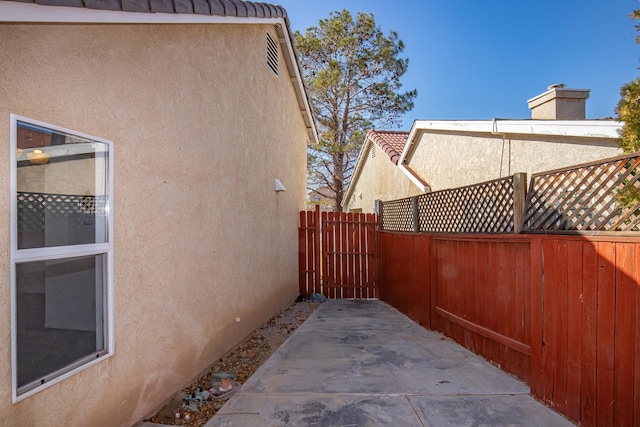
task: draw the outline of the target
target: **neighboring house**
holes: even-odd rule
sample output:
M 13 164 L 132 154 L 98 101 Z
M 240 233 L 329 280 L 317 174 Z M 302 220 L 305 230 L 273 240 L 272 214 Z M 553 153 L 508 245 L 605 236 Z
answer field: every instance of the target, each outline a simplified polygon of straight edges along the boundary
M 307 209 L 314 210 L 316 205 L 319 205 L 323 211 L 333 211 L 334 207 L 334 203 L 335 193 L 332 189 L 327 186 L 322 186 L 310 191 L 307 196 L 308 200 L 308 205 Z
M 295 57 L 286 11 L 278 6 L 234 0 L 210 1 L 58 0 L 54 6 L 0 0 L 0 169 L 5 180 L 0 197 L 0 284 L 0 426 L 128 426 L 154 413 L 174 394 L 276 312 L 291 303 L 298 294 L 297 213 L 306 206 L 306 146 L 318 139 Z M 276 179 L 288 190 L 277 192 Z
M 404 165 L 397 163 L 406 144 L 409 133 L 400 131 L 371 130 L 367 134 L 360 153 L 348 188 L 343 201 L 344 210 L 352 212 L 374 212 L 376 200 L 391 200 L 397 198 L 398 193 L 411 196 L 424 192 L 409 179 Z
M 377 148 L 384 149 L 386 141 L 385 137 L 374 139 L 370 135 L 386 135 L 387 132 L 374 131 L 369 133 L 358 159 L 352 180 L 343 199 L 344 210 L 372 212 L 375 199 L 390 200 L 408 197 L 425 192 L 434 191 L 474 184 L 522 172 L 531 174 L 615 156 L 621 153 L 617 140 L 623 123 L 610 119 L 602 120 L 585 120 L 585 103 L 590 90 L 578 89 L 566 89 L 561 85 L 550 87 L 548 91 L 530 100 L 528 105 L 532 110 L 532 120 L 445 121 L 416 120 L 402 147 L 384 151 L 392 153 L 382 161 L 374 161 L 371 150 Z

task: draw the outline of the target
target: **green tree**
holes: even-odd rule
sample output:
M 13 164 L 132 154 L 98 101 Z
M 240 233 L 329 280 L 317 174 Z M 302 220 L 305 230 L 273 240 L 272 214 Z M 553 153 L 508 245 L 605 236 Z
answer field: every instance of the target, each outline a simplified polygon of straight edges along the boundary
M 616 110 L 619 120 L 625 122 L 620 134 L 619 144 L 625 153 L 630 153 L 640 151 L 640 78 L 637 78 L 632 81 L 622 86 L 620 91 L 621 99 L 618 104 Z
M 616 112 L 620 121 L 624 121 L 624 125 L 620 133 L 619 144 L 625 153 L 631 153 L 640 151 L 640 78 L 637 78 L 632 81 L 622 86 L 620 92 L 621 98 L 616 108 Z M 617 197 L 621 204 L 628 207 L 640 202 L 640 189 L 631 183 L 626 183 L 617 195 Z M 635 20 L 640 20 L 640 10 L 636 10 L 629 16 Z M 640 32 L 640 24 L 635 24 L 636 31 Z M 640 36 L 636 36 L 636 43 L 640 44 Z
M 621 98 L 616 108 L 616 112 L 619 120 L 625 123 L 622 129 L 619 141 L 620 147 L 627 153 L 640 151 L 640 78 L 637 78 L 632 81 L 622 86 L 620 92 Z M 629 16 L 635 20 L 640 20 L 640 10 L 636 10 Z M 635 28 L 640 32 L 640 24 L 635 24 Z M 640 36 L 636 36 L 636 43 L 640 44 Z
M 317 122 L 320 142 L 308 148 L 308 175 L 310 188 L 326 186 L 334 193 L 335 211 L 342 211 L 342 198 L 351 177 L 356 159 L 367 130 L 374 126 L 397 127 L 401 115 L 413 108 L 413 100 L 417 94 L 416 90 L 401 93 L 400 77 L 407 71 L 408 60 L 399 57 L 405 46 L 393 30 L 386 37 L 375 23 L 373 14 L 358 13 L 355 21 L 347 10 L 331 12 L 329 18 L 320 20 L 318 26 L 308 28 L 304 35 L 296 30 L 294 40 L 303 76 Z

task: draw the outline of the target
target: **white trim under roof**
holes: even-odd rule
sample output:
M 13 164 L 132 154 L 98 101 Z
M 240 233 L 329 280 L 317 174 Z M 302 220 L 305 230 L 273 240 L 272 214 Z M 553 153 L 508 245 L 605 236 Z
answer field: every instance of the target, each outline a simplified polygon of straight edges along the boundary
M 421 179 L 403 164 L 399 162 L 398 161 L 398 166 L 403 173 L 408 176 L 411 181 L 419 188 L 422 193 L 430 192 L 431 191 L 429 186 L 425 185 Z
M 482 133 L 497 135 L 540 135 L 585 138 L 605 138 L 615 139 L 619 138 L 619 131 L 625 123 L 613 120 L 512 120 L 495 119 L 482 121 L 438 121 L 418 120 L 414 122 L 404 149 L 397 164 L 404 164 L 407 157 L 413 150 L 421 134 L 427 131 Z

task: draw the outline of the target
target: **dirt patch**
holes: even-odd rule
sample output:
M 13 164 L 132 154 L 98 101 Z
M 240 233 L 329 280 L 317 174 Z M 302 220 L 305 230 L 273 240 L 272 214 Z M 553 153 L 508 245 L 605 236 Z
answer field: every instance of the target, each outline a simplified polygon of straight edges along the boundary
M 253 332 L 248 338 L 212 365 L 205 374 L 197 379 L 189 386 L 178 392 L 174 398 L 155 415 L 145 421 L 162 424 L 197 427 L 202 426 L 215 415 L 226 401 L 217 401 L 213 396 L 206 396 L 211 388 L 211 377 L 213 372 L 230 371 L 235 373 L 237 383 L 243 384 L 269 357 L 313 312 L 319 304 L 308 302 L 298 302 L 291 305 L 270 319 L 264 324 Z M 191 403 L 191 408 L 185 407 L 185 399 Z M 201 403 L 194 402 L 205 396 Z

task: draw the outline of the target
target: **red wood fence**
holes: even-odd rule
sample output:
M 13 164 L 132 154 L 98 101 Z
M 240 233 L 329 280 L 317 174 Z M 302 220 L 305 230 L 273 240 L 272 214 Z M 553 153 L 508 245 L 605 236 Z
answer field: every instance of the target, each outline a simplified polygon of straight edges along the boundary
M 378 298 L 377 283 L 378 268 L 377 245 L 377 235 L 378 217 L 373 214 L 325 212 L 315 211 L 300 211 L 299 242 L 299 292 L 307 296 L 313 292 L 322 294 L 330 298 Z
M 379 237 L 380 281 L 380 297 L 426 327 L 440 331 L 528 383 L 534 396 L 583 426 L 640 425 L 640 238 L 630 238 L 529 235 L 436 235 L 381 232 Z

